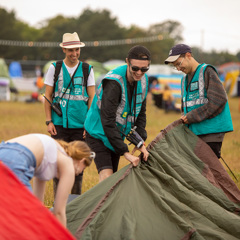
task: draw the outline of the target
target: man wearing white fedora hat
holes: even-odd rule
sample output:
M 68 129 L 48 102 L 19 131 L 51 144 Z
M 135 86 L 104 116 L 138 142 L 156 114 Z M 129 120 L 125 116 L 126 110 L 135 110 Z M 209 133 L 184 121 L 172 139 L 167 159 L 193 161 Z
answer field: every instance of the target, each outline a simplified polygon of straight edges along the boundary
M 91 65 L 79 61 L 81 47 L 86 45 L 80 41 L 79 35 L 75 32 L 73 33 L 67 33 L 63 34 L 62 43 L 59 44 L 66 57 L 61 61 L 58 61 L 51 64 L 45 77 L 45 81 L 44 82 L 46 87 L 45 94 L 45 98 L 49 101 L 45 101 L 45 109 L 47 130 L 54 139 L 62 139 L 67 142 L 78 140 L 84 140 L 85 137 L 84 124 L 87 112 L 91 105 L 95 92 L 95 84 L 94 73 Z M 74 185 L 71 194 L 81 194 L 82 175 L 76 176 Z M 54 194 L 57 185 L 57 181 L 55 178 L 54 183 Z

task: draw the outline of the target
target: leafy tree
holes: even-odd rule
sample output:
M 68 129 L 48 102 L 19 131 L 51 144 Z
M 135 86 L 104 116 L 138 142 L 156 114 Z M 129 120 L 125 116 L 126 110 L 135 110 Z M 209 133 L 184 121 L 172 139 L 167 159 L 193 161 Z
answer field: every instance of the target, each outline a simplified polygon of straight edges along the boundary
M 59 43 L 62 41 L 62 37 L 64 33 L 69 32 L 73 32 L 75 31 L 76 21 L 74 18 L 67 18 L 61 15 L 59 15 L 51 19 L 47 20 L 46 19 L 45 27 L 42 28 L 39 36 L 38 41 L 43 42 L 54 42 Z M 61 49 L 57 46 L 58 47 L 53 47 L 43 48 L 45 47 L 40 48 L 41 52 L 39 57 L 43 60 L 51 60 L 60 59 L 64 56 Z
M 183 40 L 182 35 L 183 28 L 181 24 L 177 21 L 167 20 L 169 21 L 164 21 L 164 22 L 152 25 L 149 28 L 149 34 L 154 35 L 162 34 L 160 35 L 162 35 L 164 39 L 174 39 L 174 43 L 178 43 Z
M 112 15 L 108 10 L 101 10 L 93 11 L 87 8 L 83 10 L 82 14 L 75 18 L 70 18 L 59 15 L 53 18 L 42 21 L 40 27 L 36 29 L 23 22 L 16 19 L 14 11 L 8 11 L 0 7 L 0 20 L 1 24 L 0 33 L 0 40 L 7 40 L 28 41 L 45 42 L 53 42 L 57 43 L 61 42 L 63 34 L 67 32 L 77 32 L 81 40 L 86 43 L 86 47 L 81 50 L 81 59 L 84 60 L 89 58 L 103 62 L 112 59 L 120 59 L 124 60 L 130 48 L 137 44 L 145 45 L 150 51 L 152 55 L 152 63 L 162 64 L 168 55 L 168 53 L 172 46 L 182 41 L 182 32 L 183 28 L 180 22 L 170 20 L 151 25 L 146 30 L 132 24 L 129 28 L 123 27 L 119 24 L 118 19 Z M 65 56 L 59 46 L 51 47 L 32 47 L 10 46 L 0 46 L 0 57 L 17 60 L 24 59 L 38 61 L 46 61 L 54 59 L 61 59 Z M 208 52 L 203 52 L 198 48 L 193 48 L 194 57 L 201 62 L 206 62 L 216 66 L 223 63 L 231 61 L 240 61 L 240 51 L 236 56 L 226 52 L 218 52 L 214 51 Z M 128 39 L 150 37 L 153 36 L 158 36 L 160 40 L 151 42 L 132 42 Z M 112 45 L 104 46 L 100 46 L 100 41 L 109 41 Z M 112 44 L 113 40 L 126 41 L 120 45 Z M 92 46 L 88 45 L 94 41 Z
M 236 55 L 238 59 L 239 62 L 240 60 L 240 50 Z
M 164 61 L 168 55 L 169 51 L 172 47 L 173 46 L 182 40 L 182 26 L 179 22 L 170 20 L 168 21 L 163 21 L 165 22 L 155 24 L 150 26 L 147 32 L 149 36 L 155 35 L 154 36 L 158 35 L 159 37 L 159 41 L 156 41 L 148 44 L 145 46 L 148 46 L 151 51 L 152 55 L 152 63 L 160 64 L 164 64 Z
M 208 63 L 214 65 L 214 66 L 218 66 L 227 62 L 237 62 L 238 60 L 237 56 L 231 54 L 225 51 L 226 52 L 218 52 L 214 50 L 210 52 L 203 52 L 198 48 L 193 48 L 193 52 L 194 56 L 195 57 L 197 61 L 202 62 Z
M 0 9 L 0 20 L 1 24 L 0 33 L 0 39 L 7 40 L 13 40 L 20 39 L 20 33 L 17 31 L 16 26 L 16 21 L 17 21 L 15 16 L 15 12 L 13 11 L 7 12 L 5 9 L 1 8 Z
M 0 9 L 0 20 L 1 24 L 0 33 L 0 39 L 5 40 L 12 40 L 21 39 L 20 32 L 17 31 L 16 26 L 16 22 L 17 22 L 14 11 L 8 12 L 5 9 L 1 8 Z M 11 48 L 8 46 L 1 46 L 1 57 L 8 58 L 12 57 L 13 56 L 13 52 Z
M 76 21 L 78 26 L 77 31 L 80 37 L 83 42 L 92 41 L 104 41 L 111 40 L 124 39 L 124 36 L 127 29 L 120 27 L 116 18 L 111 16 L 111 14 L 108 10 L 94 11 L 86 8 Z M 112 58 L 121 58 L 122 54 L 122 49 L 118 46 L 98 46 L 99 42 L 95 42 L 95 46 L 93 46 L 83 49 L 81 56 L 84 59 L 91 58 L 100 61 L 105 61 Z

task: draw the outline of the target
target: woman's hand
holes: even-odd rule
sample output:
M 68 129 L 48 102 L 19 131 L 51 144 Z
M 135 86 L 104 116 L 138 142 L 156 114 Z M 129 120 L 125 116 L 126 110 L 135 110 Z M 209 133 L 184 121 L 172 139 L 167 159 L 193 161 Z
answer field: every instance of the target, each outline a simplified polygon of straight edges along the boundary
M 58 152 L 57 166 L 58 168 L 58 178 L 59 182 L 57 188 L 54 207 L 53 213 L 62 224 L 66 227 L 66 206 L 68 197 L 74 183 L 75 175 L 75 171 L 73 163 L 73 160 L 59 151 Z

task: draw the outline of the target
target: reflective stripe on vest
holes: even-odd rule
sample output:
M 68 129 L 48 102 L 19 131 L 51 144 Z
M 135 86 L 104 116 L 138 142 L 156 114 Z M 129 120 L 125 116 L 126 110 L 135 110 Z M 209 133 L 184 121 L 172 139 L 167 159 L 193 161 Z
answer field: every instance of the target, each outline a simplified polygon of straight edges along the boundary
M 55 97 L 57 97 L 61 98 L 64 92 L 66 91 L 66 92 L 63 97 L 67 99 L 74 100 L 84 100 L 82 101 L 87 102 L 89 98 L 89 97 L 84 96 L 85 90 L 86 92 L 86 88 L 83 84 L 82 87 L 82 94 L 80 95 L 71 95 L 70 93 L 70 89 L 63 88 L 63 72 L 62 67 L 61 70 L 59 74 L 59 78 L 57 79 L 62 80 L 62 81 L 58 81 L 58 91 L 55 92 Z
M 208 103 L 208 99 L 204 97 L 204 75 L 203 71 L 206 64 L 203 64 L 200 70 L 198 82 L 199 84 L 199 99 L 194 100 L 190 101 L 183 101 L 183 106 L 184 108 L 188 107 L 192 107 L 196 105 L 204 104 Z M 183 77 L 182 86 L 182 96 L 183 98 L 184 89 L 184 85 L 186 78 L 186 76 Z
M 134 116 L 127 115 L 127 119 L 121 117 L 125 106 L 126 99 L 126 95 L 125 91 L 124 82 L 122 76 L 117 74 L 110 74 L 112 75 L 108 75 L 108 78 L 118 79 L 122 85 L 122 96 L 121 101 L 117 109 L 116 116 L 116 122 L 122 125 L 125 125 L 126 122 L 130 122 L 130 123 L 134 122 Z M 146 79 L 145 75 L 144 75 L 141 80 L 142 93 L 141 98 L 142 96 L 142 103 L 145 97 L 146 87 Z M 102 90 L 102 83 L 101 86 L 97 89 L 96 93 L 97 99 L 98 97 L 97 104 L 98 108 L 101 109 L 101 103 L 100 94 Z M 136 91 L 135 94 L 137 94 Z

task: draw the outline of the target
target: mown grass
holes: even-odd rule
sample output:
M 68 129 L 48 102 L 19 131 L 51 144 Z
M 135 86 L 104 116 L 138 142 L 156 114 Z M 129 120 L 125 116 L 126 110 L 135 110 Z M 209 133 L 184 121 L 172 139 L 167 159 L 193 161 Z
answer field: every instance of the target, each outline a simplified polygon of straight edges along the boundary
M 6 140 L 21 135 L 32 133 L 41 133 L 48 134 L 46 130 L 44 108 L 42 103 L 7 102 L 0 102 L 0 114 L 1 118 L 0 123 L 0 140 Z M 240 189 L 240 164 L 239 158 L 240 152 L 240 125 L 239 98 L 231 98 L 229 101 L 231 112 L 234 128 L 234 132 L 226 134 L 223 144 L 222 151 L 222 156 L 238 178 L 239 182 L 236 182 L 224 164 L 223 165 L 237 185 Z M 148 96 L 147 107 L 147 126 L 148 138 L 146 142 L 147 144 L 151 142 L 162 129 L 172 122 L 180 118 L 180 114 L 172 112 L 165 115 L 164 111 L 155 107 L 151 99 L 151 96 Z M 85 170 L 84 175 L 82 189 L 82 193 L 95 186 L 98 182 L 98 175 L 94 162 L 90 167 Z M 53 194 L 52 181 L 48 181 L 45 196 L 45 206 L 52 206 L 53 200 Z M 123 158 L 121 158 L 119 168 L 121 168 L 130 163 Z M 132 149 L 131 145 L 129 149 Z

